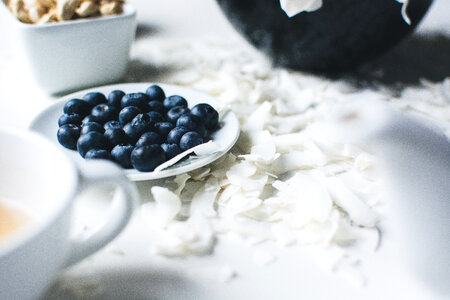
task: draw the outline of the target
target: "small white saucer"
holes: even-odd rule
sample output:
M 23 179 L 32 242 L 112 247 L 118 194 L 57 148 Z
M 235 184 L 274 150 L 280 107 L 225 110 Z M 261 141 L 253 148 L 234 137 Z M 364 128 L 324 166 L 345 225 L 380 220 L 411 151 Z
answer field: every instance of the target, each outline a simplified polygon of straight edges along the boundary
M 220 124 L 220 128 L 212 134 L 212 140 L 218 147 L 213 153 L 200 156 L 177 163 L 163 170 L 156 172 L 141 172 L 134 169 L 130 170 L 125 170 L 126 174 L 130 180 L 137 181 L 160 179 L 188 172 L 201 167 L 214 161 L 230 150 L 237 140 L 239 136 L 240 130 L 239 123 L 236 116 L 233 112 L 229 111 L 221 117 Z M 110 91 L 118 89 L 122 90 L 126 93 L 135 92 L 144 92 L 148 87 L 155 83 L 126 83 L 92 88 L 73 93 L 63 97 L 50 105 L 37 115 L 32 121 L 30 125 L 30 129 L 36 131 L 49 139 L 57 145 L 78 163 L 83 163 L 84 159 L 75 151 L 67 149 L 60 145 L 57 139 L 58 119 L 63 113 L 63 106 L 70 98 L 81 98 L 84 94 L 94 91 L 103 92 L 106 96 Z M 162 84 L 158 84 L 165 92 L 167 96 L 176 94 L 184 97 L 188 102 L 189 108 L 199 103 L 207 103 L 217 109 L 221 106 L 219 101 L 213 97 L 198 91 L 177 86 Z

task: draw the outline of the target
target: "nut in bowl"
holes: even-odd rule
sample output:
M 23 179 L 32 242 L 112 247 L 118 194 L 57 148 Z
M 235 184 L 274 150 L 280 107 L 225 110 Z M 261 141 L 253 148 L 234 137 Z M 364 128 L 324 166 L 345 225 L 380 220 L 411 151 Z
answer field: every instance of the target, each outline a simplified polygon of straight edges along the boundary
M 49 94 L 56 94 L 87 87 L 117 82 L 124 76 L 128 65 L 130 48 L 135 36 L 136 24 L 136 10 L 128 4 L 123 4 L 121 13 L 113 14 L 99 12 L 88 18 L 78 18 L 67 20 L 61 10 L 60 21 L 57 13 L 49 18 L 55 18 L 54 22 L 46 23 L 40 18 L 42 24 L 30 24 L 29 13 L 22 19 L 29 22 L 25 23 L 19 20 L 18 12 L 10 11 L 4 2 L 0 2 L 0 17 L 7 19 L 19 40 L 19 46 L 32 76 L 39 87 Z

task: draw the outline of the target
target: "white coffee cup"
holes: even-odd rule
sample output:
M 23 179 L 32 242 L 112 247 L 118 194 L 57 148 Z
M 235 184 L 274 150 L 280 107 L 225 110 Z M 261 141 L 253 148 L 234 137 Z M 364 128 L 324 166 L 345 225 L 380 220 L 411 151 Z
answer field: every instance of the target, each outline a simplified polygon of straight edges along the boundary
M 53 277 L 62 269 L 75 263 L 92 254 L 104 246 L 121 232 L 130 218 L 137 199 L 137 191 L 135 185 L 128 180 L 119 167 L 108 161 L 94 160 L 87 162 L 81 166 L 77 166 L 55 145 L 35 133 L 10 129 L 0 129 L 0 196 L 24 207 L 33 213 L 31 220 L 20 229 L 10 233 L 0 244 L 0 299 L 37 299 L 51 282 Z M 78 194 L 90 187 L 104 184 L 117 187 L 114 199 L 111 204 L 107 220 L 97 228 L 85 240 L 78 240 L 69 235 L 73 223 L 71 217 L 74 200 Z

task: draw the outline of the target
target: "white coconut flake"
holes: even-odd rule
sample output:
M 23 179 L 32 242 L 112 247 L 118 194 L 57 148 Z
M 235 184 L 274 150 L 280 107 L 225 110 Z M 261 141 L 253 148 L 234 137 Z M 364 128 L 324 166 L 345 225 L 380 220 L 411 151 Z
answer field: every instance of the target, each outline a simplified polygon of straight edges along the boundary
M 159 254 L 170 256 L 183 256 L 195 254 L 203 254 L 210 251 L 214 241 L 214 236 L 211 224 L 205 217 L 199 214 L 195 214 L 189 218 L 186 222 L 175 222 L 170 225 L 164 235 L 161 235 L 160 239 L 154 241 L 153 245 L 153 252 Z
M 397 2 L 402 3 L 402 8 L 401 13 L 404 20 L 408 25 L 411 25 L 411 21 L 408 15 L 407 14 L 407 8 L 409 1 L 410 0 L 396 0 Z
M 297 14 L 303 11 L 313 11 L 319 9 L 322 5 L 322 0 L 280 0 L 280 4 L 282 8 L 286 13 L 289 17 L 295 16 Z
M 189 149 L 179 154 L 171 159 L 156 167 L 153 172 L 157 173 L 174 165 L 182 159 L 191 154 L 194 153 L 197 155 L 196 159 L 200 156 L 204 156 L 212 154 L 216 152 L 220 147 L 218 144 L 211 140 L 211 141 L 204 143 Z
M 174 193 L 178 195 L 180 195 L 182 190 L 185 188 L 186 183 L 191 177 L 189 174 L 185 173 L 183 174 L 177 175 L 174 179 L 174 181 L 177 185 L 178 186 Z
M 291 222 L 297 224 L 294 226 L 299 227 L 313 220 L 320 222 L 324 222 L 328 219 L 332 206 L 331 198 L 325 186 L 318 181 L 314 180 L 311 176 L 309 176 L 298 173 L 286 182 L 288 186 L 283 186 L 281 190 L 279 190 L 279 197 L 283 197 L 291 202 L 292 220 Z M 279 189 L 281 187 L 277 185 Z
M 248 198 L 241 194 L 239 194 L 230 198 L 230 199 L 227 204 L 227 207 L 232 214 L 241 214 L 245 212 L 249 211 L 261 205 L 262 201 L 261 199 L 255 198 Z
M 353 250 L 358 250 L 358 252 L 367 253 L 372 253 L 376 251 L 379 245 L 380 239 L 380 232 L 375 228 L 356 227 L 351 225 L 347 220 L 343 219 L 339 219 L 338 224 L 338 228 L 333 238 L 333 242 L 337 245 L 344 247 L 353 247 Z
M 214 205 L 217 195 L 220 190 L 220 188 L 217 183 L 217 179 L 211 178 L 209 181 L 209 185 L 213 187 L 210 188 L 206 185 L 197 191 L 194 195 L 191 204 L 191 215 L 198 213 L 203 215 L 207 217 L 214 217 L 218 214 L 214 208 Z M 215 182 L 216 184 L 211 183 Z
M 196 88 L 217 98 L 226 104 L 218 107 L 221 116 L 231 109 L 237 116 L 242 130 L 234 148 L 216 161 L 200 169 L 177 176 L 162 186 L 152 190 L 153 195 L 142 207 L 142 215 L 145 220 L 153 252 L 167 256 L 185 256 L 211 253 L 216 245 L 214 241 L 224 236 L 236 237 L 240 242 L 258 250 L 265 244 L 273 243 L 282 247 L 296 247 L 308 250 L 319 266 L 358 285 L 364 284 L 363 264 L 365 253 L 374 253 L 382 241 L 376 224 L 383 217 L 380 208 L 384 202 L 382 192 L 384 181 L 378 170 L 378 163 L 375 157 L 359 145 L 344 143 L 337 137 L 326 136 L 323 129 L 328 115 L 339 107 L 358 99 L 374 98 L 378 101 L 387 101 L 385 92 L 356 89 L 343 81 L 331 80 L 304 73 L 272 68 L 266 58 L 238 42 L 213 39 L 194 42 L 155 38 L 150 48 L 141 39 L 132 50 L 134 56 L 145 57 L 147 63 L 159 67 L 170 67 L 173 71 L 164 78 L 165 82 L 182 84 L 190 88 Z M 450 135 L 450 79 L 438 83 L 423 82 L 421 86 L 406 88 L 389 104 L 433 120 Z M 271 252 L 255 261 L 276 263 Z M 208 153 L 215 150 L 203 148 Z M 183 82 L 182 74 L 188 75 Z
M 290 17 L 292 17 L 304 11 L 309 12 L 317 10 L 322 7 L 322 0 L 280 0 L 280 5 L 283 11 Z M 409 0 L 395 0 L 398 2 L 403 4 L 402 7 L 401 14 L 406 23 L 410 25 L 411 23 L 406 11 Z
M 351 220 L 357 224 L 363 226 L 371 227 L 375 226 L 378 221 L 377 215 L 360 199 L 349 189 L 344 185 L 342 181 L 337 178 L 324 178 L 323 181 L 326 185 L 332 196 L 335 203 L 342 208 L 347 212 Z
M 272 104 L 268 102 L 265 102 L 260 105 L 257 108 L 248 118 L 246 121 L 245 125 L 245 129 L 250 132 L 253 131 L 261 131 L 266 128 L 265 127 L 267 121 L 268 122 L 269 121 L 271 116 Z
M 259 131 L 254 133 L 250 135 L 251 142 L 253 146 L 251 147 L 250 154 L 239 156 L 248 160 L 253 161 L 257 161 L 264 162 L 268 163 L 273 161 L 279 156 L 276 152 L 276 146 L 273 138 L 269 131 L 265 130 L 263 131 Z
M 297 240 L 296 236 L 289 225 L 284 222 L 276 222 L 272 227 L 272 232 L 276 241 L 279 246 L 284 247 L 291 246 L 295 244 Z
M 175 217 L 179 212 L 181 208 L 181 202 L 179 196 L 165 188 L 157 186 L 153 186 L 151 190 L 152 195 L 155 202 L 146 204 L 149 206 L 153 206 L 154 212 L 153 216 L 154 220 L 158 222 L 161 227 L 166 227 Z

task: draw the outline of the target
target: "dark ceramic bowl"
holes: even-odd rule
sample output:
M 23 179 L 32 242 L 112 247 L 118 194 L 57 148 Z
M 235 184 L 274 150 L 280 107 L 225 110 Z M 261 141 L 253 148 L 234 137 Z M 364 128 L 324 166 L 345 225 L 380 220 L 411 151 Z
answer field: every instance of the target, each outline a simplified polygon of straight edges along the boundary
M 335 73 L 348 70 L 385 52 L 413 30 L 429 8 L 432 0 L 410 0 L 407 11 L 411 21 L 411 25 L 406 24 L 401 15 L 401 4 L 393 0 L 324 0 L 322 8 L 316 11 L 308 13 L 302 13 L 290 18 L 282 11 L 278 0 L 217 0 L 224 13 L 239 32 L 252 44 L 271 57 L 276 65 L 301 70 L 323 73 Z

